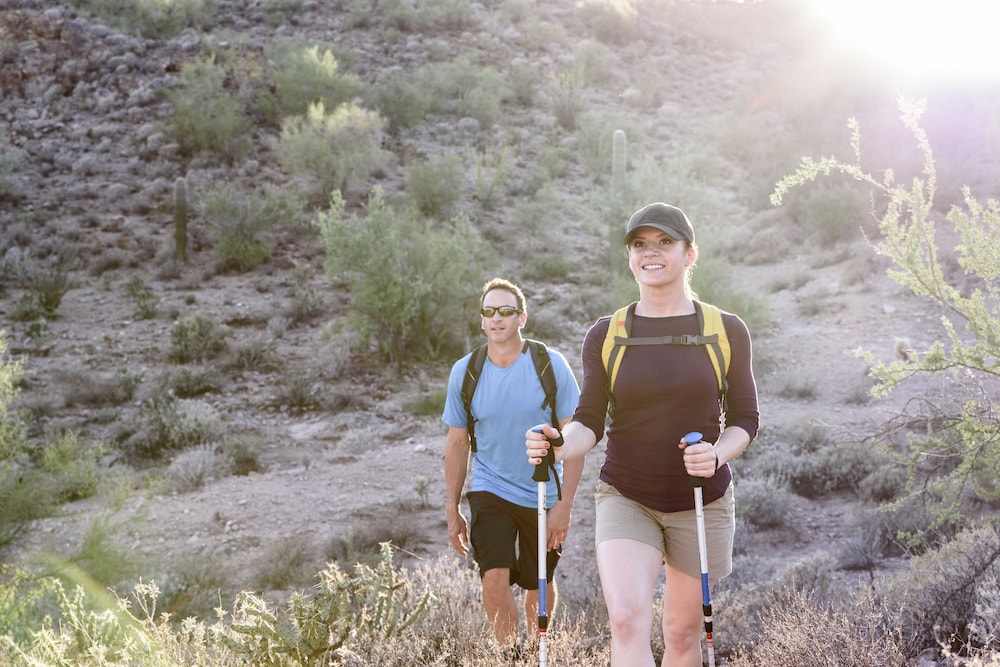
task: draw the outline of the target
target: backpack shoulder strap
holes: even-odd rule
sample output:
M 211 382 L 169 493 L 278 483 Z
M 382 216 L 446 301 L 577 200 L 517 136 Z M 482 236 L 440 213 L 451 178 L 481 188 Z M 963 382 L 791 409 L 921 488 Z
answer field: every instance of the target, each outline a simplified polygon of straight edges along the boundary
M 473 396 L 486 359 L 488 345 L 484 344 L 473 351 L 468 362 L 461 389 L 461 398 L 466 412 L 468 433 L 471 451 L 476 452 L 475 427 L 475 418 L 472 413 L 471 405 Z
M 545 395 L 545 400 L 542 405 L 543 409 L 547 407 L 551 413 L 551 423 L 553 427 L 558 428 L 558 419 L 556 411 L 556 397 L 557 387 L 549 353 L 543 342 L 529 339 L 525 342 L 529 347 L 534 365 Z
M 705 346 L 714 370 L 719 388 L 719 400 L 724 402 L 728 387 L 727 375 L 730 361 L 730 348 L 720 309 L 716 306 L 695 300 L 695 308 L 699 324 L 699 335 L 689 335 L 654 337 L 631 337 L 630 332 L 636 304 L 635 302 L 618 310 L 612 315 L 602 349 L 602 356 L 608 379 L 608 392 L 610 411 L 614 409 L 614 384 L 627 346 L 672 344 Z
M 610 411 L 613 411 L 614 403 L 613 387 L 625 352 L 625 345 L 621 342 L 628 339 L 637 302 L 634 302 L 617 310 L 611 317 L 605 339 L 602 348 L 602 357 L 608 380 L 607 389 Z
M 695 305 L 702 337 L 714 369 L 718 383 L 720 400 L 724 400 L 728 390 L 728 382 L 727 377 L 730 363 L 731 351 L 720 309 L 714 305 L 701 302 L 696 300 Z
M 530 350 L 535 369 L 544 392 L 545 398 L 541 408 L 549 407 L 551 417 L 550 422 L 554 428 L 559 428 L 556 397 L 557 386 L 549 352 L 543 342 L 527 339 L 525 344 Z M 553 461 L 549 465 L 552 471 L 556 486 L 558 499 L 562 500 L 561 483 Z

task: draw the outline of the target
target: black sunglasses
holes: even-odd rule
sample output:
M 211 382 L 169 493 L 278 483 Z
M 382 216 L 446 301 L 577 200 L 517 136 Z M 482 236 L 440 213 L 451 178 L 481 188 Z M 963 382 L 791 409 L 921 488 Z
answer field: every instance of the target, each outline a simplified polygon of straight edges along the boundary
M 503 317 L 509 317 L 522 312 L 521 310 L 513 306 L 500 306 L 498 307 L 483 307 L 480 312 L 483 317 L 492 318 L 497 311 Z

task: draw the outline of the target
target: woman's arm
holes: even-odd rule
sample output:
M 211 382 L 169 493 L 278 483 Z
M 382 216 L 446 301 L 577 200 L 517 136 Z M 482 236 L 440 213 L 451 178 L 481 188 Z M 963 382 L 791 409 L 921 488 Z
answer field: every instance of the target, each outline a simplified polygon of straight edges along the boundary
M 558 440 L 561 434 L 563 444 L 554 448 L 555 461 L 565 461 L 584 457 L 597 444 L 595 433 L 579 422 L 571 422 L 564 427 L 561 433 L 548 424 L 541 425 L 543 429 L 542 434 L 530 429 L 526 434 L 526 452 L 530 463 L 534 465 L 540 464 L 551 446 L 547 438 Z

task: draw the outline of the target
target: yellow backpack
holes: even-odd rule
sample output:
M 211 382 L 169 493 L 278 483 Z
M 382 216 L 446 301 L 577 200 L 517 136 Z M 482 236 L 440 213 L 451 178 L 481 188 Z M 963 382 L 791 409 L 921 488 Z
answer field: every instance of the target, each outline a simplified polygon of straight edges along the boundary
M 675 344 L 684 345 L 704 345 L 714 368 L 719 388 L 719 399 L 725 412 L 725 398 L 728 388 L 727 375 L 729 368 L 731 352 L 720 311 L 716 306 L 695 300 L 694 303 L 699 323 L 700 335 L 691 335 L 656 337 L 630 337 L 630 333 L 636 305 L 636 301 L 619 309 L 612 315 L 602 350 L 602 355 L 608 379 L 609 413 L 614 411 L 614 386 L 619 369 L 627 347 L 635 345 Z

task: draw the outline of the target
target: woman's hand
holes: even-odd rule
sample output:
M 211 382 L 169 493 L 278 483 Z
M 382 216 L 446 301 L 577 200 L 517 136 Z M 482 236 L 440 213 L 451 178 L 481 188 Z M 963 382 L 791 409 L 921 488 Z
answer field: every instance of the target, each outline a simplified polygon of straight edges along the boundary
M 559 431 L 548 424 L 543 424 L 526 431 L 526 454 L 529 461 L 532 465 L 538 465 L 545 462 L 550 450 L 553 450 L 554 457 L 553 462 L 562 460 L 562 447 L 552 448 L 549 438 L 553 440 L 562 441 L 562 436 Z M 541 433 L 536 429 L 541 428 Z
M 683 458 L 686 471 L 688 475 L 693 477 L 710 478 L 714 476 L 718 469 L 719 465 L 718 455 L 713 445 L 705 441 L 689 444 L 682 439 L 678 445 L 683 451 Z

